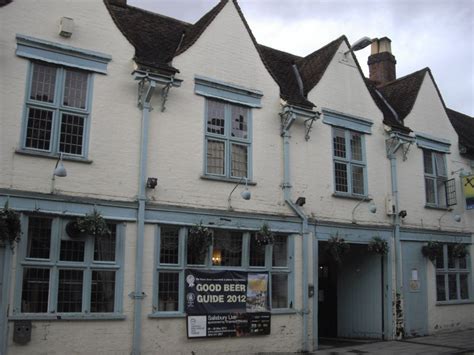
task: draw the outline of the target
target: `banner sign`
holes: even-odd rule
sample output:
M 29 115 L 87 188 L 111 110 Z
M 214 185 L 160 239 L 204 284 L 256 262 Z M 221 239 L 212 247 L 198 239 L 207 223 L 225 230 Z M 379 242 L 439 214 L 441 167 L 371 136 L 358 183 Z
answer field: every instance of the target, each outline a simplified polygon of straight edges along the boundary
M 467 176 L 463 176 L 462 179 L 462 186 L 466 203 L 466 209 L 474 209 L 474 175 L 471 175 Z
M 185 310 L 188 316 L 187 320 L 188 338 L 259 335 L 270 334 L 270 314 L 268 304 L 268 273 L 253 273 L 237 271 L 207 271 L 188 269 L 185 274 Z

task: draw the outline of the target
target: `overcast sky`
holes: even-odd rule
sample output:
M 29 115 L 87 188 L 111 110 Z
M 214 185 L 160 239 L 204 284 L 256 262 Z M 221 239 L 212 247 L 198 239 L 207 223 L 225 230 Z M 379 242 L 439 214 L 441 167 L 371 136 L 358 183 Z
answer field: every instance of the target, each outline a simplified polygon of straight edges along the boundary
M 397 61 L 397 77 L 401 77 L 425 67 L 430 67 L 447 107 L 474 116 L 474 0 L 240 0 L 239 4 L 258 42 L 265 45 L 301 56 L 305 56 L 344 34 L 351 43 L 364 36 L 372 38 L 387 36 L 392 40 L 392 51 Z M 179 19 L 193 24 L 216 4 L 219 0 L 128 0 L 128 4 Z M 368 77 L 367 58 L 370 54 L 370 47 L 355 53 L 364 71 Z

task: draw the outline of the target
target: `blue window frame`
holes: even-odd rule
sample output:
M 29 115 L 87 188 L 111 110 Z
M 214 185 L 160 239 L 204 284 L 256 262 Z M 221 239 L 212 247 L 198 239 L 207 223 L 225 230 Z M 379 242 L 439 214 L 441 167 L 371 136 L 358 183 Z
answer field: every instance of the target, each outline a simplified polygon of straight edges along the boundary
M 187 235 L 189 228 L 170 225 L 159 225 L 157 233 L 155 256 L 156 271 L 154 276 L 155 282 L 153 301 L 153 311 L 151 315 L 159 317 L 180 316 L 184 315 L 184 272 L 186 268 L 210 270 L 219 270 L 226 269 L 246 271 L 265 271 L 269 273 L 270 305 L 272 312 L 291 311 L 294 307 L 294 238 L 290 235 L 279 234 L 275 236 L 275 242 L 271 245 L 257 245 L 255 233 L 234 230 L 214 229 L 212 245 L 203 253 L 195 255 L 191 252 L 192 248 L 188 243 Z
M 338 127 L 332 127 L 333 159 L 334 183 L 335 193 L 339 195 L 356 196 L 367 196 L 367 167 L 365 153 L 365 137 L 362 133 Z
M 204 171 L 206 176 L 238 179 L 244 177 L 251 179 L 251 109 L 245 106 L 207 98 L 206 100 L 205 121 L 205 154 Z
M 24 224 L 26 228 L 25 237 L 20 241 L 17 269 L 16 294 L 13 312 L 13 316 L 37 319 L 53 317 L 58 319 L 91 318 L 113 318 L 122 314 L 123 255 L 123 247 L 122 226 L 118 224 L 108 224 L 112 235 L 97 237 L 89 236 L 71 237 L 66 234 L 66 225 L 70 220 L 40 215 L 29 215 Z
M 435 263 L 436 267 L 436 286 L 437 302 L 459 302 L 468 301 L 470 298 L 470 265 L 469 255 L 462 257 L 456 257 L 453 252 L 454 248 L 454 244 L 444 244 L 440 255 L 436 259 Z
M 41 62 L 31 62 L 28 79 L 24 113 L 24 121 L 21 140 L 21 148 L 26 151 L 33 151 L 55 156 L 61 153 L 80 158 L 86 158 L 88 154 L 88 134 L 90 122 L 90 112 L 92 92 L 92 84 L 93 78 L 91 73 L 83 70 L 48 64 Z

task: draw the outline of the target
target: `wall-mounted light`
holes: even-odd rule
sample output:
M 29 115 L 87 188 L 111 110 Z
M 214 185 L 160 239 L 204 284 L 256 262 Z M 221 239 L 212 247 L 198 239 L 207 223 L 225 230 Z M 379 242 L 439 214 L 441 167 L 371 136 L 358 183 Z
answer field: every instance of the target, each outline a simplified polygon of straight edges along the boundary
M 404 218 L 407 216 L 407 211 L 405 210 L 401 210 L 398 215 L 399 215 L 399 217 L 403 219 Z
M 231 201 L 231 197 L 236 188 L 243 182 L 241 181 L 245 181 L 245 187 L 244 191 L 241 192 L 241 197 L 245 200 L 250 200 L 251 198 L 251 193 L 248 189 L 248 181 L 246 177 L 242 177 L 237 183 L 234 187 L 230 193 L 228 197 L 228 209 L 231 210 L 232 210 Z
M 54 190 L 55 178 L 56 176 L 61 177 L 65 177 L 67 176 L 67 172 L 64 166 L 63 161 L 63 153 L 60 153 L 60 155 L 56 163 L 55 167 L 53 171 L 51 182 L 51 193 L 54 193 L 55 189 Z
M 148 177 L 147 180 L 146 187 L 150 189 L 155 189 L 155 188 L 157 185 L 157 178 L 152 177 Z
M 349 50 L 344 53 L 344 58 L 348 53 L 357 51 L 362 49 L 370 45 L 373 41 L 373 39 L 371 39 L 368 37 L 362 37 L 356 41 L 350 46 Z
M 295 203 L 297 206 L 302 207 L 304 204 L 305 206 L 306 200 L 306 198 L 304 197 L 298 197 Z
M 368 207 L 369 212 L 375 214 L 377 210 L 377 208 L 373 201 L 372 202 L 372 198 L 369 194 L 368 196 L 364 196 L 355 206 L 352 211 L 352 223 L 355 224 L 357 223 L 355 219 L 355 212 L 356 210 L 362 202 L 367 201 L 371 201 L 370 205 Z
M 441 221 L 444 216 L 453 211 L 451 210 L 453 209 L 448 209 L 447 211 L 442 214 L 438 220 L 439 228 L 440 231 L 441 229 Z M 453 220 L 458 223 L 461 222 L 462 219 L 460 215 L 458 214 L 454 214 L 456 215 L 451 215 L 452 220 Z

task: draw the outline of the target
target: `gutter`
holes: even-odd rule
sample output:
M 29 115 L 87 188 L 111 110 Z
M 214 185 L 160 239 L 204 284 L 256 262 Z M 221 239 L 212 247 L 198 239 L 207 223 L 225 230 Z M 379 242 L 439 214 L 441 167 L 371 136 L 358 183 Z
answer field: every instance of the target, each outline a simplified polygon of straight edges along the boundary
M 290 136 L 289 129 L 296 119 L 296 114 L 292 107 L 284 106 L 280 115 L 282 119 L 281 135 L 283 138 L 283 152 L 284 174 L 282 187 L 283 189 L 285 202 L 302 221 L 302 243 L 303 241 L 302 253 L 303 271 L 302 269 L 303 289 L 303 306 L 302 310 L 303 324 L 302 352 L 309 352 L 308 339 L 308 319 L 309 315 L 308 286 L 308 253 L 309 247 L 308 224 L 308 219 L 301 207 L 292 202 L 291 197 L 290 168 Z M 315 120 L 317 113 L 315 113 L 313 120 Z
M 133 332 L 132 355 L 139 355 L 141 351 L 142 310 L 142 301 L 146 295 L 143 291 L 143 264 L 144 242 L 145 219 L 146 195 L 146 184 L 148 164 L 148 143 L 149 117 L 150 113 L 153 109 L 151 105 L 151 100 L 157 84 L 165 85 L 162 91 L 162 111 L 164 111 L 164 107 L 169 89 L 171 86 L 179 87 L 182 80 L 177 80 L 172 76 L 166 76 L 158 74 L 154 75 L 147 72 L 137 70 L 132 73 L 139 82 L 138 87 L 138 106 L 142 111 L 140 151 L 139 176 L 137 219 L 136 261 L 135 268 L 135 290 L 128 295 L 134 300 L 134 319 Z

